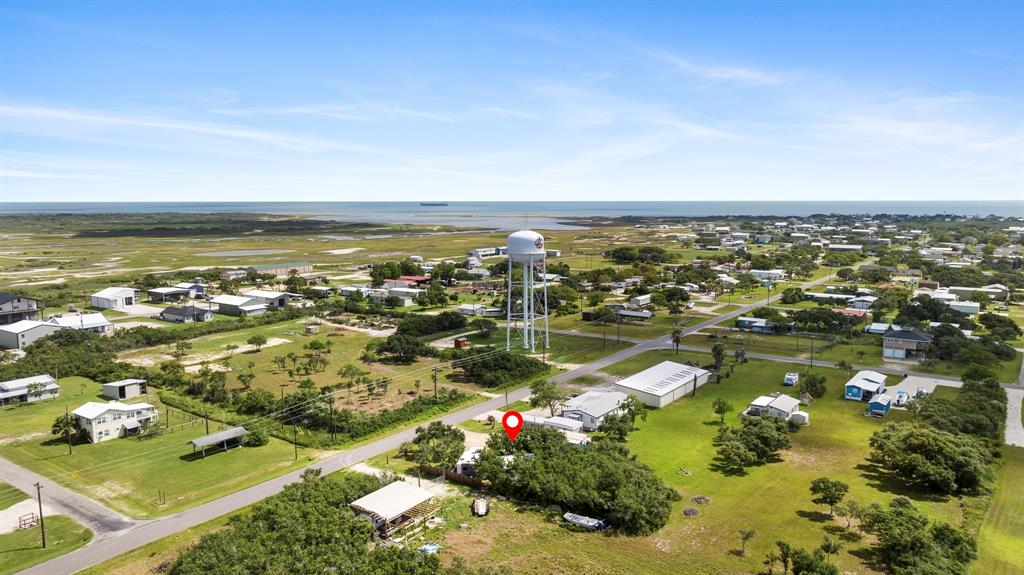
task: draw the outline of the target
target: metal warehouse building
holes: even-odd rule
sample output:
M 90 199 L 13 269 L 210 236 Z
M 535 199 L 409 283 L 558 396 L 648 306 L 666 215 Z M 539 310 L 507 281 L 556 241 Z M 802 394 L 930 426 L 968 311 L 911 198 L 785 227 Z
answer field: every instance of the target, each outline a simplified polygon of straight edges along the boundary
M 650 407 L 661 408 L 671 403 L 677 399 L 693 393 L 696 388 L 701 386 L 708 382 L 710 374 L 707 370 L 670 361 L 665 361 L 661 363 L 615 383 L 617 390 L 636 397 Z

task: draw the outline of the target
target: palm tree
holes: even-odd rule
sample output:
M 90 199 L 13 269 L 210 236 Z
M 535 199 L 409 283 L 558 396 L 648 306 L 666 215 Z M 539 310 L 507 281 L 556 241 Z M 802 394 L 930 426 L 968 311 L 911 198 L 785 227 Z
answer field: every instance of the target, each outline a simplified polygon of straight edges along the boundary
M 679 348 L 683 340 L 682 330 L 676 328 L 672 330 L 670 338 L 674 349 L 676 354 L 678 354 Z

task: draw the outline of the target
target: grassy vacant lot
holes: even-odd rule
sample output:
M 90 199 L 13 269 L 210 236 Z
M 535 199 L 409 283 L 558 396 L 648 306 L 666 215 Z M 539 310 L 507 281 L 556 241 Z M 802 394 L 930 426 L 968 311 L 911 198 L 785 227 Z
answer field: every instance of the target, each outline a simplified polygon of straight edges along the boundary
M 684 337 L 684 344 L 709 348 L 717 342 L 725 343 L 730 352 L 741 347 L 750 353 L 757 353 L 809 359 L 811 355 L 811 339 L 794 335 L 771 335 L 712 328 L 705 331 L 708 335 L 702 333 Z M 814 339 L 814 359 L 833 363 L 844 359 L 853 364 L 882 366 L 881 347 L 870 343 L 838 344 L 825 340 Z M 717 339 L 708 336 L 717 335 Z
M 935 498 L 904 489 L 866 463 L 869 436 L 885 422 L 863 416 L 864 404 L 842 400 L 838 395 L 844 375 L 834 369 L 818 369 L 828 377 L 829 394 L 805 409 L 811 414 L 811 426 L 793 434 L 793 449 L 782 454 L 780 461 L 752 468 L 743 476 L 725 475 L 713 467 L 714 448 L 710 443 L 720 424 L 710 405 L 715 397 L 724 397 L 739 411 L 758 395 L 782 390 L 779 384 L 789 365 L 754 360 L 736 367 L 733 377 L 701 388 L 695 398 L 684 398 L 667 408 L 650 412 L 648 418 L 629 438 L 629 447 L 683 496 L 666 527 L 652 536 L 634 538 L 618 537 L 611 543 L 602 535 L 571 533 L 539 514 L 499 509 L 464 533 L 452 532 L 447 539 L 447 551 L 478 564 L 501 565 L 525 572 L 618 573 L 749 573 L 761 569 L 760 561 L 777 538 L 808 548 L 817 547 L 827 532 L 843 537 L 845 548 L 836 560 L 845 573 L 874 573 L 867 542 L 845 532 L 819 507 L 810 502 L 809 482 L 823 475 L 849 483 L 850 496 L 862 503 L 886 502 L 896 495 L 908 496 L 931 517 L 959 524 L 961 514 L 959 499 Z M 673 353 L 669 350 L 645 353 L 607 368 L 612 375 L 628 375 L 667 359 L 709 362 L 708 354 Z M 749 543 L 746 557 L 739 556 L 737 530 L 752 527 L 759 535 Z M 697 494 L 712 497 L 712 503 L 698 506 L 689 500 Z M 700 517 L 685 518 L 680 511 L 689 506 L 700 508 Z M 736 410 L 727 416 L 726 425 L 738 425 Z M 979 507 L 980 500 L 966 499 L 967 507 Z M 906 414 L 893 412 L 888 418 L 895 421 Z
M 551 334 L 549 338 L 550 347 L 547 352 L 547 360 L 556 363 L 584 364 L 632 346 L 630 342 L 617 342 L 613 339 L 605 342 L 598 338 L 560 334 Z M 504 349 L 506 341 L 506 335 L 503 329 L 494 332 L 486 338 L 479 334 L 474 334 L 467 337 L 473 344 L 482 345 L 491 345 Z
M 972 570 L 975 575 L 1007 575 L 1024 573 L 1024 488 L 1024 448 L 1004 446 L 1002 465 L 998 472 L 998 480 L 999 488 L 994 496 L 981 528 L 978 542 L 979 550 L 979 557 Z
M 64 516 L 50 516 L 45 519 L 47 539 L 47 546 L 44 550 L 41 545 L 39 528 L 22 530 L 0 535 L 0 575 L 7 575 L 18 572 L 31 566 L 64 554 L 83 546 L 91 540 L 93 535 L 91 531 Z
M 676 323 L 684 327 L 692 325 L 713 317 L 695 314 L 674 316 L 665 311 L 659 311 L 650 321 L 642 325 L 623 324 L 619 327 L 615 323 L 603 324 L 582 321 L 579 314 L 551 318 L 550 329 L 569 330 L 575 330 L 588 333 L 605 335 L 610 341 L 614 340 L 618 332 L 623 338 L 642 339 L 653 339 L 669 335 Z
M 992 367 L 999 381 L 1003 383 L 1017 383 L 1024 358 L 1024 354 L 1018 352 L 1013 360 L 1009 361 L 1002 361 Z M 943 361 L 932 367 L 918 366 L 914 368 L 917 371 L 937 374 L 941 375 L 960 376 L 966 367 L 964 364 L 957 362 L 949 362 Z
M 226 453 L 213 453 L 204 459 L 193 459 L 191 446 L 186 442 L 206 433 L 203 421 L 188 423 L 176 416 L 171 422 L 172 431 L 144 439 L 122 438 L 96 444 L 78 443 L 69 456 L 65 442 L 48 434 L 52 418 L 43 421 L 42 435 L 0 447 L 1 456 L 96 499 L 129 516 L 145 518 L 168 514 L 217 498 L 306 464 L 321 454 L 302 448 L 299 461 L 293 461 L 293 447 L 287 443 L 273 438 L 266 446 L 254 448 L 235 448 Z M 158 490 L 165 491 L 167 504 L 158 504 Z M 210 431 L 216 431 L 219 425 L 211 422 Z M 151 395 L 151 403 L 159 404 Z
M 274 357 L 286 357 L 291 353 L 297 357 L 296 364 L 301 366 L 311 354 L 304 346 L 314 339 L 329 342 L 333 348 L 322 355 L 330 362 L 325 371 L 307 376 L 320 387 L 339 384 L 344 380 L 335 374 L 344 364 L 353 364 L 367 372 L 369 377 L 377 379 L 387 376 L 393 379 L 387 398 L 371 401 L 363 396 L 355 406 L 371 410 L 398 406 L 409 398 L 408 393 L 415 390 L 415 379 L 430 380 L 424 368 L 438 361 L 428 357 L 409 364 L 377 362 L 369 364 L 360 361 L 359 356 L 370 337 L 360 332 L 323 326 L 320 335 L 305 335 L 302 320 L 296 320 L 196 338 L 189 354 L 181 358 L 185 365 L 196 365 L 202 360 L 208 360 L 212 364 L 222 364 L 229 354 L 225 347 L 231 344 L 242 346 L 253 335 L 262 334 L 270 341 L 277 341 L 277 345 L 232 354 L 227 362 L 231 370 L 228 377 L 229 388 L 242 388 L 235 375 L 247 370 L 250 362 L 254 364 L 252 370 L 255 376 L 251 387 L 265 389 L 277 394 L 294 392 L 305 375 L 289 376 L 288 371 L 294 364 L 289 360 L 283 370 L 274 363 Z M 170 359 L 170 346 L 157 346 L 124 353 L 120 359 L 143 365 L 154 365 Z M 353 397 L 361 397 L 358 389 L 353 389 Z M 408 374 L 415 371 L 419 374 L 414 377 Z

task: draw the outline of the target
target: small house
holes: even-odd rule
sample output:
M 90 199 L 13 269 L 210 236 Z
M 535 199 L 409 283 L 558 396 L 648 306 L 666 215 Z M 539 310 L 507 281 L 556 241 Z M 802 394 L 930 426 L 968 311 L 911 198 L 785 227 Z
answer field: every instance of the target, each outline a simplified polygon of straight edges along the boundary
M 248 276 L 248 272 L 244 269 L 231 269 L 220 272 L 219 276 L 220 280 L 231 281 L 243 279 Z
M 878 299 L 877 297 L 869 295 L 860 295 L 851 299 L 847 303 L 848 308 L 860 310 L 869 310 L 875 303 Z
M 102 313 L 83 313 L 81 314 L 51 317 L 46 323 L 65 328 L 87 331 L 103 335 L 109 335 L 113 333 L 113 324 L 104 317 Z
M 103 384 L 103 395 L 108 398 L 116 400 L 125 399 L 147 394 L 147 384 L 146 380 L 140 379 L 125 379 Z
M 465 337 L 458 337 L 453 340 L 453 345 L 455 349 L 467 349 L 470 347 L 468 339 Z
M 867 411 L 869 415 L 882 417 L 887 415 L 893 404 L 893 399 L 889 396 L 883 393 L 879 393 L 874 395 L 868 403 L 868 407 Z
M 106 403 L 88 402 L 71 412 L 77 417 L 78 427 L 84 431 L 92 443 L 99 442 L 139 433 L 143 425 L 158 420 L 158 413 L 156 407 L 147 403 L 126 404 L 113 400 Z
M 777 417 L 782 419 L 788 421 L 799 411 L 800 401 L 797 399 L 787 395 L 780 394 L 776 396 L 760 396 L 753 401 L 741 414 L 742 417 L 755 417 L 764 416 Z
M 644 294 L 632 297 L 629 301 L 629 306 L 635 309 L 645 307 L 652 305 L 652 294 Z
M 23 378 L 0 382 L 0 405 L 6 405 L 16 402 L 24 403 L 59 397 L 60 388 L 53 377 L 47 374 Z
M 213 314 L 209 309 L 192 306 L 185 306 L 183 307 L 170 307 L 161 311 L 160 318 L 166 321 L 177 323 L 203 322 L 213 320 Z
M 594 391 L 588 391 L 567 400 L 564 404 L 560 415 L 565 418 L 581 421 L 584 429 L 589 431 L 596 430 L 607 415 L 618 412 L 620 404 L 626 400 L 627 394 L 617 391 L 608 392 Z
M 876 394 L 884 393 L 886 387 L 885 385 L 886 375 L 874 371 L 866 370 L 862 370 L 856 374 L 845 384 L 844 391 L 844 397 L 849 400 L 864 401 L 868 401 Z
M 107 309 L 118 309 L 137 304 L 136 290 L 128 287 L 109 287 L 91 295 L 91 306 L 96 308 Z

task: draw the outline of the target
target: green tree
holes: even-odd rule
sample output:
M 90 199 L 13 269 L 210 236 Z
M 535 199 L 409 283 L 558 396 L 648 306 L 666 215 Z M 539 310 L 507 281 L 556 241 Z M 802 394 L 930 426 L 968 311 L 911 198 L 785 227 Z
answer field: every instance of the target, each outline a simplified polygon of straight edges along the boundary
M 835 506 L 839 504 L 849 491 L 849 485 L 843 482 L 836 480 L 830 480 L 826 477 L 821 477 L 812 481 L 810 487 L 810 491 L 813 496 L 812 502 L 821 505 L 827 505 L 829 508 L 829 514 L 834 516 L 835 512 Z
M 720 397 L 714 399 L 712 406 L 714 413 L 720 416 L 720 422 L 724 423 L 725 415 L 734 409 L 731 403 Z
M 542 407 L 548 409 L 552 417 L 559 408 L 568 398 L 568 394 L 556 382 L 545 380 L 539 380 L 530 385 L 531 392 L 530 405 L 535 408 Z
M 247 339 L 246 343 L 253 347 L 258 352 L 268 341 L 266 336 L 261 334 L 255 334 Z
M 727 353 L 726 346 L 720 342 L 716 342 L 712 347 L 711 352 L 716 370 L 720 369 L 724 363 Z
M 677 355 L 679 351 L 679 347 L 683 344 L 683 340 L 682 329 L 674 328 L 671 333 L 670 338 L 673 348 Z
M 463 431 L 455 427 L 443 424 L 437 420 L 424 427 L 418 427 L 412 443 L 418 447 L 415 456 L 415 461 L 420 464 L 445 470 L 453 469 L 457 463 L 464 449 L 465 435 Z
M 598 427 L 598 431 L 621 442 L 626 440 L 626 438 L 633 429 L 634 423 L 633 419 L 626 413 L 611 413 L 603 417 L 601 423 Z
M 189 353 L 192 348 L 192 343 L 188 341 L 183 341 L 177 341 L 172 352 L 172 356 L 179 360 Z

